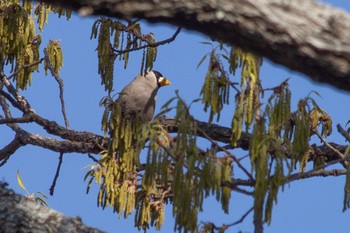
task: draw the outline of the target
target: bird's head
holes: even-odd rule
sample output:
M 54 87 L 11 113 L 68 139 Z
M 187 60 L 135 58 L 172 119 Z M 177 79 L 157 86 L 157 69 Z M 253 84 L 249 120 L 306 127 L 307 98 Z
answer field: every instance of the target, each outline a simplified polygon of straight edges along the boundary
M 150 78 L 154 78 L 156 80 L 158 87 L 159 88 L 163 86 L 166 86 L 171 84 L 172 83 L 159 72 L 155 70 L 151 70 L 153 71 L 150 71 L 146 73 L 146 77 L 148 76 Z

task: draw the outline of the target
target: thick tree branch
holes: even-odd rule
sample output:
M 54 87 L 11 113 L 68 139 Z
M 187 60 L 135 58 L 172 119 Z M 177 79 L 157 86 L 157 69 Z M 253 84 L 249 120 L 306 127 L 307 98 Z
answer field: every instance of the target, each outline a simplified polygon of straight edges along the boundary
M 19 137 L 16 136 L 10 143 L 1 149 L 0 150 L 0 167 L 6 162 L 8 158 L 18 150 L 23 145 L 20 140 Z
M 208 123 L 196 120 L 196 125 L 202 130 L 198 130 L 197 135 L 200 137 L 207 138 L 201 131 L 203 132 L 216 141 L 227 143 L 230 143 L 230 141 L 232 130 L 231 128 L 226 127 L 214 124 L 208 124 Z M 338 161 L 339 157 L 339 153 L 344 153 L 348 145 L 340 145 L 332 142 L 328 145 L 331 145 L 332 149 L 326 145 L 316 146 L 318 145 L 312 145 L 311 147 L 314 153 L 314 157 L 318 156 L 322 156 L 326 158 L 326 163 L 330 163 L 333 161 Z M 175 118 L 162 116 L 157 118 L 163 126 L 167 128 L 170 133 L 177 132 L 178 123 L 177 125 Z M 250 142 L 251 136 L 249 133 L 243 133 L 236 146 L 244 150 L 248 150 Z M 314 160 L 311 157 L 310 160 Z
M 197 135 L 204 138 L 207 136 L 215 140 L 216 141 L 226 143 L 231 143 L 231 139 L 232 129 L 227 127 L 225 127 L 215 124 L 209 124 L 206 122 L 196 120 L 197 127 L 201 129 L 201 130 L 197 132 Z M 175 118 L 168 117 L 164 116 L 161 116 L 156 118 L 158 119 L 162 125 L 167 128 L 170 133 L 173 132 L 177 132 L 178 123 L 177 123 Z M 238 141 L 236 147 L 244 150 L 248 150 L 249 148 L 250 134 L 246 133 L 243 132 L 241 137 Z
M 344 169 L 336 170 L 338 169 L 328 170 L 318 169 L 320 170 L 313 170 L 308 172 L 304 172 L 293 174 L 289 176 L 285 183 L 290 183 L 296 180 L 304 179 L 314 177 L 324 177 L 333 176 L 346 175 L 347 171 L 348 170 Z
M 146 19 L 150 22 L 163 22 L 179 26 L 205 34 L 214 39 L 243 48 L 264 56 L 277 63 L 310 76 L 314 81 L 326 83 L 343 90 L 350 91 L 350 40 L 350 15 L 343 11 L 311 0 L 295 0 L 291 1 L 271 0 L 247 0 L 243 1 L 237 0 L 224 0 L 220 1 L 212 0 L 170 0 L 154 1 L 132 0 L 112 0 L 108 1 L 100 0 L 87 1 L 83 0 L 65 0 L 59 1 L 49 0 L 42 1 L 61 5 L 79 12 L 88 12 L 95 15 L 102 15 L 121 18 L 129 18 L 134 17 Z
M 96 144 L 87 142 L 76 142 L 64 140 L 64 141 L 59 140 L 41 136 L 41 135 L 29 133 L 23 130 L 19 130 L 21 131 L 16 133 L 20 138 L 21 143 L 26 144 L 28 144 L 51 150 L 52 151 L 64 153 L 74 153 L 72 152 L 81 153 L 91 153 L 98 154 L 101 150 L 100 148 L 96 148 Z

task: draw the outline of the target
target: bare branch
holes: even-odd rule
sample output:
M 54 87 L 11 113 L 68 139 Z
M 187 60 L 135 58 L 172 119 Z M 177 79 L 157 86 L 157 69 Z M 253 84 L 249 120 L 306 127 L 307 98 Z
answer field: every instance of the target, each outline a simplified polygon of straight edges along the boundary
M 254 207 L 251 207 L 240 219 L 235 222 L 231 224 L 227 224 L 228 228 L 229 227 L 236 225 L 237 225 L 243 222 L 246 217 L 254 210 Z
M 134 34 L 133 35 L 137 38 L 147 43 L 146 45 L 135 48 L 123 50 L 112 49 L 119 55 L 122 54 L 129 52 L 135 51 L 150 47 L 156 47 L 170 43 L 175 40 L 177 36 L 180 32 L 182 28 L 183 27 L 178 27 L 174 34 L 169 38 L 155 43 L 151 43 L 146 39 L 144 37 Z
M 63 154 L 64 153 L 60 152 L 59 161 L 56 171 L 54 178 L 54 179 L 51 186 L 49 190 L 50 191 L 50 195 L 53 196 L 55 187 L 56 185 L 57 180 L 59 176 L 60 171 L 63 159 Z
M 200 121 L 193 119 L 196 121 L 197 127 L 201 129 L 201 130 L 197 132 L 197 136 L 207 138 L 204 133 L 212 139 L 218 142 L 230 143 L 231 133 L 232 135 L 232 129 L 227 127 L 222 126 L 215 124 L 209 124 L 205 122 Z M 334 143 L 328 143 L 331 147 L 324 145 L 319 146 L 315 145 L 312 147 L 314 151 L 317 156 L 323 156 L 327 158 L 327 164 L 333 161 L 339 162 L 339 153 L 341 154 L 345 152 L 347 145 L 341 145 Z M 177 132 L 178 124 L 175 119 L 175 118 L 163 116 L 157 117 L 157 118 L 161 123 L 164 127 L 166 127 L 169 133 L 173 133 Z M 229 149 L 240 148 L 244 150 L 248 150 L 249 148 L 251 136 L 249 133 L 243 133 L 240 139 L 238 140 L 237 147 L 228 146 L 220 147 L 223 149 Z M 329 148 L 333 147 L 333 149 Z
M 4 74 L 3 72 L 1 73 L 0 74 L 0 82 L 6 87 L 8 91 L 15 99 L 17 103 L 13 105 L 19 108 L 23 113 L 30 113 L 34 112 L 34 111 L 29 104 L 25 98 L 21 95 L 19 93 Z M 1 95 L 2 95 L 6 96 L 2 90 Z
M 28 123 L 33 122 L 33 120 L 32 115 L 26 115 L 23 117 L 15 118 L 11 118 L 1 119 L 1 116 L 0 119 L 0 124 L 18 123 Z
M 74 152 L 86 154 L 87 153 L 91 153 L 98 154 L 100 151 L 100 149 L 96 148 L 96 145 L 92 143 L 86 142 L 80 142 L 66 141 L 68 140 L 61 141 L 59 140 L 41 136 L 41 135 L 29 133 L 21 129 L 22 130 L 19 130 L 18 134 L 22 143 L 37 146 L 48 149 L 52 151 L 66 153 L 72 153 Z
M 220 233 L 223 229 L 224 231 L 226 230 L 230 227 L 235 226 L 233 225 L 237 225 L 243 222 L 248 215 L 254 210 L 254 207 L 252 207 L 244 214 L 243 214 L 241 218 L 234 222 L 230 224 L 224 224 L 221 226 L 216 226 L 215 224 L 211 223 L 204 223 L 207 225 L 209 224 L 210 225 L 212 229 L 218 230 Z
M 26 64 L 21 67 L 14 72 L 14 73 L 9 76 L 8 75 L 8 79 L 10 79 L 14 77 L 20 72 L 24 69 L 40 64 L 44 59 L 42 57 L 41 59 L 37 61 L 30 64 Z
M 24 144 L 23 144 L 18 136 L 14 136 L 16 137 L 7 145 L 1 149 L 0 150 L 0 167 L 4 165 L 11 155 L 15 153 L 20 147 L 26 145 Z
M 312 170 L 308 172 L 303 172 L 290 175 L 287 179 L 285 183 L 290 183 L 296 180 L 304 179 L 314 177 L 322 177 L 333 176 L 346 175 L 347 171 L 346 169 L 340 169 L 326 170 L 321 169 L 317 170 Z
M 338 150 L 335 148 L 324 139 L 326 138 L 322 137 L 322 135 L 316 130 L 314 130 L 314 132 L 326 146 L 332 150 L 342 161 L 345 168 L 347 167 L 348 163 L 345 159 L 346 159 L 346 156 Z
M 337 124 L 337 129 L 340 134 L 349 142 L 350 142 L 350 136 L 345 129 L 342 128 L 340 124 Z
M 69 122 L 68 117 L 66 113 L 65 107 L 64 96 L 64 84 L 62 78 L 55 72 L 53 67 L 50 61 L 47 49 L 44 49 L 45 59 L 45 61 L 49 70 L 50 70 L 51 74 L 55 79 L 59 86 L 59 92 L 60 92 L 59 96 L 61 104 L 61 109 L 63 116 L 66 128 L 69 129 Z
M 201 121 L 193 119 L 196 121 L 197 127 L 201 129 L 201 133 L 199 131 L 197 136 L 205 138 L 207 137 L 202 133 L 205 133 L 208 137 L 213 139 L 216 141 L 226 143 L 231 143 L 231 139 L 232 129 L 227 127 L 222 126 L 215 124 L 209 124 L 206 122 Z M 163 126 L 167 128 L 170 133 L 175 132 L 177 132 L 178 124 L 175 118 L 163 116 L 161 116 L 156 118 L 156 119 L 160 121 Z M 244 150 L 248 150 L 249 148 L 250 136 L 251 138 L 250 134 L 246 133 L 243 132 L 241 137 L 238 141 L 236 147 L 233 147 L 229 149 L 240 148 Z

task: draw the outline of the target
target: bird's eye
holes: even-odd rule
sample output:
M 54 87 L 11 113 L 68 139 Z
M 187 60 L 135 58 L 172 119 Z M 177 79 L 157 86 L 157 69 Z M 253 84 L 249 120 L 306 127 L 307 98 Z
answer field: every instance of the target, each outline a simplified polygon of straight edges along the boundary
M 164 77 L 159 77 L 158 79 L 158 83 L 160 83 L 164 82 Z

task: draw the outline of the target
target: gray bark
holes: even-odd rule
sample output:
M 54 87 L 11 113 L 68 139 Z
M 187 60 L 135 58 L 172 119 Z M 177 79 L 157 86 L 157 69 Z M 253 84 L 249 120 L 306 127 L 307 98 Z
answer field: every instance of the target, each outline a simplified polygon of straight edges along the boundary
M 43 0 L 44 2 L 57 3 L 86 15 L 102 15 L 123 18 L 129 18 L 133 17 L 146 19 L 150 22 L 162 22 L 180 26 L 191 30 L 200 32 L 217 40 L 246 49 L 268 58 L 274 62 L 305 74 L 315 81 L 329 84 L 343 90 L 350 91 L 350 15 L 342 10 L 309 0 L 295 0 L 291 1 L 279 0 L 178 0 L 155 0 L 151 1 L 137 0 L 94 0 L 90 1 L 80 0 L 64 0 L 60 1 L 50 0 Z
M 100 230 L 84 225 L 79 217 L 71 218 L 63 215 L 51 209 L 44 207 L 32 200 L 14 193 L 12 190 L 7 189 L 5 183 L 0 183 L 0 232 L 5 233 L 28 233 L 32 232 L 39 233 L 55 232 L 60 233 L 103 233 Z

